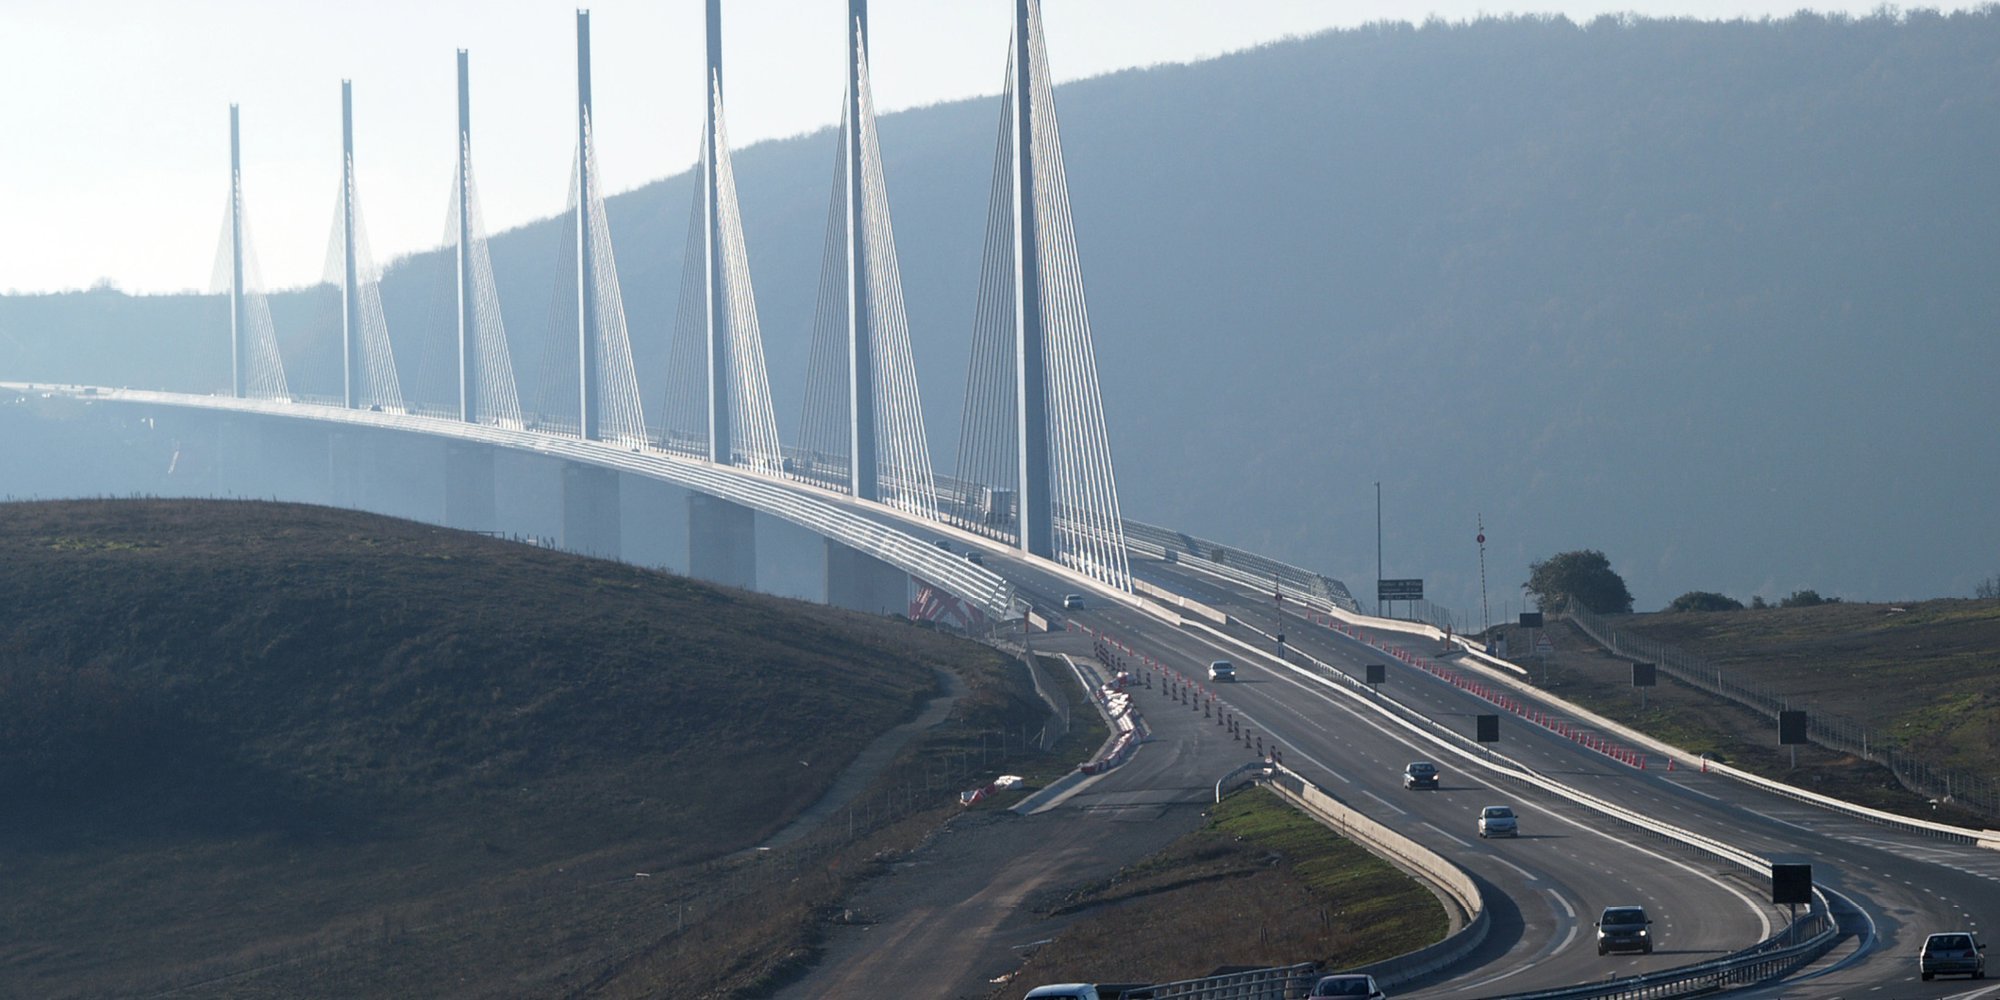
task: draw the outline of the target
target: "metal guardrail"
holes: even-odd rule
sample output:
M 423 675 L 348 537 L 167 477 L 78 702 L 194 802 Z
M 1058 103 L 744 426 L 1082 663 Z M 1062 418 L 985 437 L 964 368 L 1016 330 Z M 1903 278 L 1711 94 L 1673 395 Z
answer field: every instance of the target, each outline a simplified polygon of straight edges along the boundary
M 1838 924 L 1832 919 L 1830 900 L 1823 891 L 1816 889 L 1807 915 L 1766 941 L 1720 959 L 1609 982 L 1492 997 L 1485 1000 L 1649 1000 L 1706 995 L 1737 987 L 1766 982 L 1793 972 L 1823 955 L 1839 936 Z
M 1369 690 L 1363 682 L 1295 648 L 1290 655 L 1303 663 L 1273 659 L 1266 653 L 1205 626 L 1194 625 L 1195 629 L 1347 695 L 1359 703 L 1373 706 L 1382 716 L 1414 734 L 1422 734 L 1442 750 L 1484 767 L 1500 778 L 1532 786 L 1642 832 L 1710 856 L 1760 876 L 1769 876 L 1770 862 L 1757 854 L 1635 812 L 1547 777 L 1452 730 L 1392 698 Z M 1719 983 L 1739 985 L 1760 981 L 1796 969 L 1827 951 L 1838 937 L 1826 892 L 1815 888 L 1815 903 L 1799 923 L 1745 950 L 1717 960 L 1615 982 L 1586 984 L 1559 990 L 1502 995 L 1488 1000 L 1580 1000 L 1587 998 L 1636 998 L 1692 996 L 1716 990 Z
M 1322 974 L 1315 963 L 1302 963 L 1294 965 L 1254 970 L 1153 985 L 1140 990 L 1126 992 L 1126 996 L 1138 995 L 1155 1000 L 1294 1000 L 1305 997 Z
M 1349 612 L 1359 612 L 1358 604 L 1341 581 L 1284 562 L 1156 525 L 1125 519 L 1123 525 L 1128 547 L 1137 552 L 1176 561 L 1196 561 L 1212 573 L 1261 590 L 1268 590 L 1274 581 L 1281 583 L 1292 595 Z
M 997 574 L 897 528 L 846 509 L 856 501 L 837 503 L 783 480 L 745 469 L 718 466 L 646 448 L 608 444 L 458 420 L 285 401 L 108 388 L 0 382 L 0 390 L 55 393 L 91 402 L 154 405 L 320 422 L 421 434 L 523 451 L 645 476 L 725 499 L 791 522 L 903 570 L 967 602 L 996 620 L 1012 616 L 1016 605 L 1012 585 Z M 901 521 L 915 521 L 911 516 L 882 507 L 882 515 Z

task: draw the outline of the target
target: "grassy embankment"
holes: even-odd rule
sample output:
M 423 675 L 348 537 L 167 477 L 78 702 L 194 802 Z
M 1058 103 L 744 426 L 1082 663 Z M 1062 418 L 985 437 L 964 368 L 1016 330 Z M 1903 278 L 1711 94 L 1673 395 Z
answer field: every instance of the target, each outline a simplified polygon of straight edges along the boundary
M 1348 968 L 1400 955 L 1443 939 L 1449 920 L 1428 888 L 1261 789 L 1245 789 L 1212 808 L 1203 827 L 1106 881 L 1073 889 L 1051 911 L 1091 914 L 1030 956 L 999 997 L 1018 995 L 1021 983 L 1077 981 L 1168 981 L 1205 975 L 1222 966 L 1271 966 L 1318 960 L 1329 968 Z
M 9 891 L 0 896 L 0 994 L 52 997 L 141 994 L 179 987 L 200 996 L 391 995 L 748 995 L 770 988 L 811 954 L 822 919 L 846 890 L 955 809 L 953 794 L 998 769 L 1032 770 L 1000 753 L 1042 724 L 1025 671 L 989 649 L 890 620 L 711 588 L 687 580 L 442 529 L 326 509 L 256 503 L 124 501 L 0 505 L 0 868 Z M 945 724 L 917 738 L 862 798 L 800 844 L 774 853 L 749 851 L 818 798 L 861 749 L 941 692 L 940 672 L 955 674 L 964 688 Z
M 1719 665 L 1736 682 L 1778 691 L 1810 712 L 1840 716 L 1860 722 L 1899 749 L 1968 773 L 2000 775 L 2000 628 L 2000 601 L 1943 599 L 1900 605 L 1845 603 L 1803 608 L 1635 615 L 1612 619 L 1615 627 L 1687 650 Z M 1897 784 L 1884 766 L 1812 746 L 1799 746 L 1796 770 L 1769 719 L 1660 675 L 1659 686 L 1647 692 L 1645 711 L 1630 681 L 1628 661 L 1608 655 L 1572 626 L 1557 624 L 1553 631 L 1558 652 L 1549 659 L 1549 684 L 1554 693 L 1695 752 L 1710 752 L 1755 773 L 1874 807 L 1974 826 L 2000 824 L 2000 817 L 1981 817 L 1930 802 Z

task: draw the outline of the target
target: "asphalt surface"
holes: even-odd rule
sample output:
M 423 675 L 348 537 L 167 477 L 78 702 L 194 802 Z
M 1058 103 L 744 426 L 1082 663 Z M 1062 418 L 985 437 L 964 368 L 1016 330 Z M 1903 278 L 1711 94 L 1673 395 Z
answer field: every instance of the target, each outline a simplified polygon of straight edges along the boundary
M 1883 826 L 1802 803 L 1717 775 L 1688 769 L 1640 771 L 1503 714 L 1503 747 L 1508 754 L 1580 788 L 1679 827 L 1730 842 L 1777 862 L 1812 863 L 1816 883 L 1844 894 L 1861 907 L 1861 917 L 1846 922 L 1853 932 L 1828 958 L 1790 981 L 1749 991 L 1746 996 L 1832 999 L 1857 997 L 1983 997 L 2000 992 L 2000 987 L 1962 980 L 1919 981 L 1914 957 L 1924 935 L 1941 930 L 1980 930 L 2000 919 L 2000 852 Z M 1389 694 L 1449 725 L 1469 714 L 1497 711 L 1493 705 L 1334 632 L 1286 614 L 1282 629 L 1291 644 L 1359 676 L 1366 661 L 1389 663 Z M 1657 906 L 1638 895 L 1659 920 L 1671 913 L 1677 924 L 1660 928 L 1660 954 L 1676 954 L 1683 965 L 1710 948 L 1709 912 L 1662 896 Z M 1270 596 L 1178 574 L 1174 586 L 1227 609 L 1249 626 L 1274 634 L 1281 629 Z M 1553 951 L 1504 986 L 1511 991 L 1541 980 L 1545 971 L 1598 969 L 1596 976 L 1571 974 L 1570 982 L 1600 977 L 1612 969 L 1651 967 L 1645 960 L 1597 958 L 1592 949 L 1560 941 Z M 1491 993 L 1500 983 L 1479 981 L 1527 958 L 1517 948 L 1511 959 L 1478 963 L 1419 995 L 1473 995 Z M 1629 855 L 1608 861 L 1632 880 L 1653 884 L 1620 891 L 1655 891 L 1675 877 L 1657 860 Z M 1386 631 L 1371 637 L 1377 644 L 1435 654 L 1434 642 Z M 1575 905 L 1603 898 L 1603 881 L 1593 876 L 1576 896 L 1557 894 Z M 1481 874 L 1481 851 L 1458 848 L 1445 853 Z M 1533 710 L 1560 713 L 1560 706 L 1518 690 L 1513 694 Z M 1537 829 L 1536 812 L 1549 807 L 1538 802 L 1523 809 L 1523 834 Z M 1524 911 L 1533 911 L 1532 896 L 1495 880 Z M 1274 720 L 1285 733 L 1306 720 Z M 1768 884 L 1758 883 L 1752 895 L 1767 900 Z M 1262 674 L 1277 684 L 1275 670 Z M 1164 566 L 1142 568 L 1156 575 Z
M 885 876 L 869 881 L 850 902 L 854 920 L 831 930 L 823 959 L 801 985 L 800 997 L 901 996 L 984 998 L 1017 969 L 1028 949 L 1060 932 L 1073 918 L 1042 917 L 1037 904 L 1074 885 L 1103 878 L 1154 853 L 1200 824 L 1202 810 L 1213 801 L 1213 781 L 1251 756 L 1189 709 L 1164 710 L 1142 699 L 1137 705 L 1150 733 L 1140 752 L 1124 766 L 1086 780 L 1048 811 L 1026 817 L 1009 812 L 968 812 Z M 1068 652 L 1081 661 L 1092 659 L 1091 639 L 1072 631 L 1035 639 L 1038 653 Z

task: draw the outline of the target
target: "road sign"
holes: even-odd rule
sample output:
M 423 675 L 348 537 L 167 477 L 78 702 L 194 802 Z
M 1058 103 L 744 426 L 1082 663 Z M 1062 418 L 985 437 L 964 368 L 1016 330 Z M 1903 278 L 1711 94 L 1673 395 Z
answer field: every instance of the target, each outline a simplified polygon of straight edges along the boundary
M 1800 710 L 1783 710 L 1779 713 L 1780 745 L 1795 745 L 1809 743 L 1807 713 Z
M 1813 887 L 1812 868 L 1811 864 L 1783 864 L 1773 863 L 1771 867 L 1772 899 L 1773 904 L 1808 904 L 1812 902 L 1811 892 Z
M 1424 599 L 1423 588 L 1423 579 L 1386 579 L 1378 581 L 1378 601 L 1414 601 Z
M 1491 743 L 1499 741 L 1498 723 L 1500 717 L 1496 714 L 1483 714 L 1475 716 L 1476 726 L 1476 733 L 1475 742 L 1482 743 Z
M 1538 636 L 1534 644 L 1534 653 L 1538 656 L 1546 656 L 1551 655 L 1554 651 L 1554 646 L 1546 634 Z

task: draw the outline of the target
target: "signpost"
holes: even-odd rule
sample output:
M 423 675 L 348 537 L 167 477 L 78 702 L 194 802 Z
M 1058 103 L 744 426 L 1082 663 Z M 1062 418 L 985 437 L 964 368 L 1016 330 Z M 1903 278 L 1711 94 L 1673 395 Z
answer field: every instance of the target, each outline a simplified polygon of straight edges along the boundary
M 1790 747 L 1791 767 L 1796 770 L 1796 746 L 1809 742 L 1807 712 L 1800 710 L 1780 710 L 1779 715 L 1779 744 Z
M 1378 605 L 1398 601 L 1411 602 L 1424 600 L 1423 579 L 1378 579 Z
M 1631 668 L 1632 672 L 1631 679 L 1632 686 L 1639 689 L 1641 694 L 1641 708 L 1642 714 L 1646 710 L 1647 689 L 1656 685 L 1656 664 L 1649 662 L 1638 661 L 1632 663 Z

